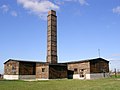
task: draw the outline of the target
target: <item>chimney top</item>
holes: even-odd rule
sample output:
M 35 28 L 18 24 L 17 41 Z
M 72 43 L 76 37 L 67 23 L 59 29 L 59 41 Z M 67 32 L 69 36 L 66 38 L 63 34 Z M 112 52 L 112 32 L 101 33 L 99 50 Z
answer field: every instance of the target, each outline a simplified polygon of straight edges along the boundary
M 56 11 L 52 10 L 50 10 L 49 12 L 48 10 L 48 15 L 52 15 L 50 14 L 55 15 L 56 15 Z

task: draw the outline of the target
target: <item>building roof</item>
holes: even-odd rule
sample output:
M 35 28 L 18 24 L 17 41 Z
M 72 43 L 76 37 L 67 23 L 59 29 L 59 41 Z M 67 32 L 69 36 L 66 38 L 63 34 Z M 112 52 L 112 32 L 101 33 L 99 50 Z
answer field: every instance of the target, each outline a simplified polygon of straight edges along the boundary
M 61 65 L 59 64 L 63 65 L 61 64 L 67 64 L 80 63 L 84 62 L 97 61 L 99 60 L 109 62 L 109 61 L 102 58 L 96 58 L 94 59 L 90 59 L 77 61 L 74 61 L 62 63 L 52 64 L 50 65 L 58 65 L 56 64 Z M 5 64 L 10 61 L 25 62 L 34 63 L 40 63 L 45 64 L 49 62 L 44 62 L 36 61 L 32 61 L 20 60 L 10 59 L 8 60 L 3 64 Z
M 5 62 L 3 63 L 5 64 L 10 61 L 22 62 L 35 63 L 43 63 L 43 64 L 48 62 L 44 62 L 34 61 L 22 60 L 9 59 L 10 60 L 8 60 Z
M 97 61 L 99 60 L 104 61 L 109 62 L 109 61 L 102 58 L 96 58 L 94 59 L 90 59 L 77 61 L 66 62 L 67 64 L 80 63 L 84 62 Z

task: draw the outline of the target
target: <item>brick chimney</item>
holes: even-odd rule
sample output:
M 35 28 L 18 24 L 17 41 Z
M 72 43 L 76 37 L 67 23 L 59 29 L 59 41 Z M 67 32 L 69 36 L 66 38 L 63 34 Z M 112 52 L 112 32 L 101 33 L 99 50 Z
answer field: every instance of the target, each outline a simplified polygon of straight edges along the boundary
M 47 59 L 46 57 L 47 61 L 48 62 L 52 64 L 56 64 L 57 62 L 57 20 L 56 11 L 52 10 L 51 9 L 48 13 L 47 20 Z

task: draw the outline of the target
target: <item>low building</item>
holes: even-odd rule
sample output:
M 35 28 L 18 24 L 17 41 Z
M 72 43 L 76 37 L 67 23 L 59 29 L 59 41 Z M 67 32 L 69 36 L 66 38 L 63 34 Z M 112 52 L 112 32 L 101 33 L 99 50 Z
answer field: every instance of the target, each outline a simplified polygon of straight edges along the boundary
M 100 78 L 109 77 L 109 61 L 106 60 L 101 58 L 98 58 L 94 59 L 78 61 L 64 63 L 52 64 L 44 62 L 39 62 L 16 60 L 10 59 L 4 63 L 4 79 L 12 79 L 10 80 L 17 79 L 15 80 L 22 79 L 35 79 L 39 80 L 44 79 L 59 79 L 63 78 L 80 79 L 95 79 Z
M 97 59 L 92 59 L 79 61 L 69 62 L 67 63 L 68 71 L 68 78 L 79 79 L 95 79 L 100 78 L 109 77 L 109 61 L 106 60 L 101 58 L 95 58 Z
M 17 79 L 15 80 L 22 79 L 52 79 L 63 78 L 67 78 L 67 65 L 63 64 L 51 64 L 44 62 L 38 62 L 28 61 L 16 60 L 10 59 L 4 63 L 4 79 L 14 80 Z

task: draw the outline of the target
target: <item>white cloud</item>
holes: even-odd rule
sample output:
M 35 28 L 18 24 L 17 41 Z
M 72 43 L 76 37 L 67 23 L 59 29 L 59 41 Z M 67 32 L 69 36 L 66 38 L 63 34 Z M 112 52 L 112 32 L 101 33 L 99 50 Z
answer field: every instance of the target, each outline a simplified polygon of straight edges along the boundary
M 18 16 L 18 15 L 16 11 L 11 11 L 11 15 L 15 17 Z
M 58 4 L 56 5 L 60 5 L 64 4 L 64 1 L 62 0 L 54 0 L 54 3 Z
M 115 13 L 119 15 L 120 15 L 120 6 L 116 6 L 118 7 L 112 9 L 113 13 Z
M 63 0 L 66 1 L 78 1 L 76 0 Z
M 59 9 L 59 6 L 54 4 L 54 3 L 51 2 L 47 0 L 17 0 L 17 2 L 22 5 L 23 5 L 23 9 L 24 8 L 30 11 L 30 12 L 35 14 L 43 18 L 45 15 L 46 17 L 47 12 L 52 9 L 55 10 Z
M 79 0 L 80 4 L 83 5 L 89 5 L 86 0 Z
M 87 1 L 85 0 L 63 0 L 66 1 L 71 2 L 71 1 L 75 2 L 79 2 L 80 4 L 80 5 L 84 6 L 82 5 L 89 5 Z
M 68 2 L 73 2 L 80 3 L 81 6 L 85 5 L 89 5 L 86 0 L 17 0 L 17 3 L 23 6 L 24 9 L 29 10 L 27 11 L 31 14 L 34 14 L 38 16 L 43 19 L 46 19 L 47 13 L 49 10 L 54 9 L 52 10 L 57 10 L 61 7 L 59 6 Z
M 1 6 L 0 9 L 2 9 L 4 13 L 8 12 L 9 8 L 9 6 L 4 4 L 4 5 Z
M 118 57 L 120 57 L 120 53 L 116 54 L 112 54 L 111 56 Z
M 17 12 L 12 10 L 9 5 L 7 5 L 3 4 L 0 8 L 3 12 L 4 13 L 9 14 L 13 16 L 18 16 Z

